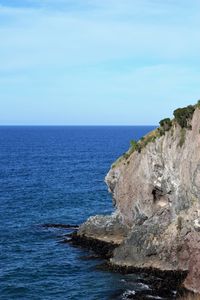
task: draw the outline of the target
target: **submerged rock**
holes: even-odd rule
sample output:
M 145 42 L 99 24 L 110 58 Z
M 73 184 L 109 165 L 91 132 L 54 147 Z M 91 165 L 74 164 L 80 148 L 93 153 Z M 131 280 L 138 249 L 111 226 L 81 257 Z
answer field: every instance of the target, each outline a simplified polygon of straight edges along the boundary
M 120 266 L 150 269 L 157 269 L 163 271 L 187 271 L 188 273 L 183 285 L 191 291 L 200 292 L 200 112 L 199 105 L 195 105 L 192 111 L 190 107 L 189 119 L 183 121 L 188 109 L 178 111 L 175 115 L 178 119 L 173 120 L 168 127 L 157 129 L 145 137 L 131 149 L 113 165 L 105 179 L 109 189 L 113 196 L 113 200 L 116 210 L 112 216 L 97 216 L 89 218 L 78 230 L 77 236 L 90 238 L 117 244 L 110 261 L 113 266 Z

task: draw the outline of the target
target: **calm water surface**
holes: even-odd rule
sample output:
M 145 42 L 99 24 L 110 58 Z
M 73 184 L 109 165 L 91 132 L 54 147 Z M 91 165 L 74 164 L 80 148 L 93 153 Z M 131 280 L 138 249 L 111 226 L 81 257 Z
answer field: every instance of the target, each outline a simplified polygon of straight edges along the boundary
M 126 299 L 126 291 L 140 290 L 142 285 L 138 283 L 138 275 L 122 275 L 98 270 L 94 267 L 102 261 L 96 260 L 84 260 L 83 256 L 88 255 L 87 251 L 72 247 L 67 244 L 60 243 L 66 231 L 59 229 L 44 229 L 39 225 L 47 223 L 80 224 L 90 216 L 97 214 L 108 214 L 112 212 L 112 201 L 104 182 L 104 178 L 109 169 L 112 162 L 128 149 L 130 140 L 139 138 L 154 127 L 0 127 L 0 224 L 1 228 L 0 233 L 1 244 L 0 253 L 0 299 L 35 299 L 39 300 L 62 299 Z

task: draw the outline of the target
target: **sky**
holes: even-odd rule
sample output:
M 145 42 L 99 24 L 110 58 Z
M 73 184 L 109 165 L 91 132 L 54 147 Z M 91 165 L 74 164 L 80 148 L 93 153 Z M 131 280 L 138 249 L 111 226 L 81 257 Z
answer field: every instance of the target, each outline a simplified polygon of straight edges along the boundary
M 174 109 L 194 103 L 200 98 L 200 0 L 194 0 L 82 0 L 0 0 L 0 125 L 155 125 L 165 117 L 171 117 Z

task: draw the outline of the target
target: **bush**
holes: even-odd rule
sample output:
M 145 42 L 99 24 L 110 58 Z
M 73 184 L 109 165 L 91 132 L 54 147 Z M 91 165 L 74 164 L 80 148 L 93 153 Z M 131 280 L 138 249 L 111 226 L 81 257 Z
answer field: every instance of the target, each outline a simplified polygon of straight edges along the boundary
M 131 140 L 130 142 L 131 146 L 131 148 L 136 149 L 137 147 L 137 142 L 135 140 Z
M 140 143 L 137 142 L 133 140 L 130 142 L 131 146 L 131 151 L 130 149 L 131 153 L 135 151 L 138 151 L 140 154 L 141 150 L 141 146 Z
M 189 123 L 191 120 L 193 116 L 194 110 L 195 112 L 195 107 L 191 105 L 183 108 L 176 109 L 174 112 L 174 115 L 175 119 L 182 128 L 189 128 Z
M 158 133 L 158 134 L 160 137 L 164 135 L 165 135 L 165 130 L 161 127 L 157 129 Z
M 186 129 L 184 128 L 181 129 L 181 133 L 180 140 L 178 146 L 182 147 L 184 145 L 186 137 Z
M 183 221 L 183 218 L 180 216 L 178 216 L 177 221 L 177 226 L 176 226 L 178 231 L 181 231 L 183 224 L 182 225 Z
M 160 126 L 165 130 L 163 131 L 169 131 L 172 126 L 172 120 L 171 122 L 170 118 L 166 118 L 164 119 L 159 122 Z
M 129 158 L 129 154 L 128 153 L 124 153 L 123 156 L 126 160 Z
M 199 99 L 196 105 L 199 109 L 200 107 L 200 101 Z
M 156 136 L 152 136 L 151 135 L 147 136 L 144 142 L 144 146 L 145 146 L 150 143 L 155 141 L 156 140 Z

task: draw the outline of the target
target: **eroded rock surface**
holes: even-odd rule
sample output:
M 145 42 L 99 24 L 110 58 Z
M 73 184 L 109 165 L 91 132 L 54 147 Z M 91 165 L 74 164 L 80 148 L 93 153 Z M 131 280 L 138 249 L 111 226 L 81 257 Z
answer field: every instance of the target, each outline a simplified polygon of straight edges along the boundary
M 80 227 L 78 231 L 78 235 L 83 236 L 85 236 L 100 240 L 102 241 L 109 242 L 120 245 L 125 237 L 127 236 L 129 228 L 124 224 L 123 223 L 121 217 L 118 213 L 119 212 L 116 212 L 110 216 L 97 216 L 91 217 L 82 225 Z
M 115 163 L 107 175 L 105 180 L 112 195 L 116 211 L 112 216 L 100 216 L 92 217 L 79 228 L 78 235 L 91 237 L 108 241 L 116 241 L 119 245 L 114 251 L 111 263 L 115 265 L 143 268 L 155 268 L 161 270 L 173 270 L 188 271 L 188 275 L 184 283 L 186 288 L 200 293 L 200 109 L 196 107 L 191 121 L 190 128 L 184 129 L 175 121 L 172 126 L 165 134 L 157 138 L 138 151 L 134 151 L 131 155 L 122 158 Z

